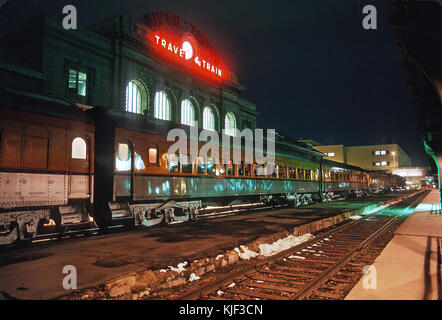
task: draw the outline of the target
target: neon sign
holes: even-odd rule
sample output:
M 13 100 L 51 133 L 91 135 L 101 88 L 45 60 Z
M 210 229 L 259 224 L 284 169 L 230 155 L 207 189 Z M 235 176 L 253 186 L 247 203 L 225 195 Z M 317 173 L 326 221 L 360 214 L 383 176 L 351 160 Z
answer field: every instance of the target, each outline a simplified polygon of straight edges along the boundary
M 223 78 L 223 72 L 220 66 L 213 62 L 207 57 L 201 55 L 197 43 L 191 34 L 184 34 L 179 41 L 174 40 L 170 37 L 165 36 L 158 33 L 155 33 L 153 37 L 153 43 L 155 48 L 180 61 L 180 63 L 186 63 L 195 69 L 206 74 L 219 78 Z

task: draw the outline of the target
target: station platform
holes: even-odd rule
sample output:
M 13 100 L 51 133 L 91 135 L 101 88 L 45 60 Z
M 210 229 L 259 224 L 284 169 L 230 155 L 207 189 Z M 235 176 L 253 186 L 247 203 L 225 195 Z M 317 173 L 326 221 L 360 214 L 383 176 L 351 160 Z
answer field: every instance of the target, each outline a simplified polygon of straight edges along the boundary
M 62 287 L 63 280 L 66 274 L 61 273 L 65 265 L 75 265 L 78 274 L 77 281 L 78 289 L 99 285 L 126 274 L 143 272 L 147 270 L 155 270 L 157 276 L 168 275 L 157 271 L 188 261 L 190 265 L 197 259 L 204 259 L 217 256 L 243 244 L 247 244 L 259 238 L 268 237 L 270 243 L 277 240 L 278 234 L 285 233 L 293 234 L 295 228 L 303 228 L 311 224 L 319 225 L 323 228 L 340 221 L 334 217 L 348 216 L 407 196 L 407 194 L 394 193 L 386 195 L 376 195 L 368 198 L 321 203 L 298 207 L 273 210 L 269 209 L 256 212 L 212 219 L 198 220 L 184 223 L 82 238 L 35 243 L 29 245 L 0 248 L 0 291 L 12 297 L 20 299 L 52 299 L 70 293 Z
M 374 262 L 376 277 L 376 288 L 363 288 L 365 279 L 365 287 L 371 287 L 367 276 L 374 280 L 374 271 L 363 276 L 358 283 L 347 296 L 345 300 L 433 300 L 442 299 L 441 259 L 442 235 L 442 214 L 439 199 L 439 190 L 433 189 L 407 218 L 396 231 L 393 238 Z

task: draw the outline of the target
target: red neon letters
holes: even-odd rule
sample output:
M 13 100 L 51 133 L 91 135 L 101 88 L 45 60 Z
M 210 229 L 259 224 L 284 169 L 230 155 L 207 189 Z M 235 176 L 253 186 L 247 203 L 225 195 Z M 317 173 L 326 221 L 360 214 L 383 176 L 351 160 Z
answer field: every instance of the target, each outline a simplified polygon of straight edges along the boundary
M 223 77 L 223 72 L 221 68 L 213 63 L 210 62 L 207 58 L 199 56 L 199 49 L 197 46 L 196 41 L 194 41 L 188 36 L 182 36 L 180 43 L 174 42 L 159 34 L 155 34 L 153 39 L 153 43 L 158 49 L 165 50 L 171 55 L 180 60 L 180 62 L 187 63 L 191 63 L 192 67 L 199 69 L 202 72 L 221 78 Z

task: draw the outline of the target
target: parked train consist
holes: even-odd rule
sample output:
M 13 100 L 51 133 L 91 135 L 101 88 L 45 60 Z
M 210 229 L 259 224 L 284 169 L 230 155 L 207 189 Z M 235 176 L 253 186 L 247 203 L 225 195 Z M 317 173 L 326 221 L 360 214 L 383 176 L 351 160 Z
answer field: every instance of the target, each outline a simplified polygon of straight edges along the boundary
M 102 228 L 117 224 L 149 226 L 162 222 L 184 221 L 198 216 L 200 210 L 208 205 L 227 206 L 233 203 L 300 204 L 331 199 L 336 195 L 362 195 L 398 184 L 398 177 L 379 173 L 370 173 L 359 168 L 323 159 L 323 154 L 280 134 L 276 135 L 276 164 L 271 167 L 255 164 L 235 163 L 220 164 L 210 157 L 201 157 L 188 161 L 189 154 L 167 154 L 172 141 L 167 141 L 167 133 L 174 128 L 190 131 L 191 120 L 198 121 L 198 130 L 207 129 L 233 136 L 234 129 L 255 128 L 257 114 L 255 105 L 241 98 L 244 88 L 238 84 L 233 74 L 225 69 L 205 37 L 190 24 L 181 22 L 175 15 L 157 14 L 146 15 L 138 22 L 121 16 L 111 18 L 88 29 L 64 30 L 57 19 L 47 16 L 37 16 L 3 33 L 0 42 L 1 53 L 0 68 L 0 244 L 32 239 L 42 232 L 64 233 L 68 230 L 87 229 L 96 225 Z M 204 67 L 190 62 L 188 45 Z M 31 40 L 18 43 L 17 39 L 25 36 Z M 173 49 L 176 43 L 181 44 L 177 50 Z M 159 39 L 166 39 L 164 46 Z M 244 149 L 240 154 L 244 161 Z

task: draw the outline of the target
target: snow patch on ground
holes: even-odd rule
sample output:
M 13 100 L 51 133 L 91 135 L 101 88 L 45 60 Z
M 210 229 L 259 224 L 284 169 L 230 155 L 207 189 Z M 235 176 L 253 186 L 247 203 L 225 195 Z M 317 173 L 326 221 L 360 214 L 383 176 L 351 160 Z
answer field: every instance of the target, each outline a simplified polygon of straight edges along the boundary
M 305 257 L 301 256 L 291 255 L 287 258 L 292 259 L 305 259 Z
M 186 261 L 182 263 L 179 263 L 176 268 L 172 266 L 168 266 L 171 271 L 177 272 L 179 273 L 185 271 L 185 268 L 184 267 L 189 263 Z
M 350 219 L 355 220 L 361 219 L 363 217 L 359 215 L 354 215 L 350 217 Z
M 230 288 L 231 288 L 235 286 L 235 283 L 231 283 L 231 284 L 227 286 Z
M 242 245 L 240 246 L 241 250 L 237 248 L 234 249 L 234 251 L 238 254 L 239 258 L 243 259 L 248 260 L 251 258 L 258 256 L 258 253 L 255 252 L 247 248 L 246 246 Z M 242 253 L 241 251 L 242 249 Z
M 260 251 L 260 255 L 267 256 L 271 256 L 304 242 L 312 238 L 313 236 L 309 233 L 297 237 L 296 236 L 290 235 L 285 238 L 281 239 L 278 240 L 271 244 L 260 244 L 259 247 Z
M 194 273 L 192 273 L 189 278 L 188 281 L 191 282 L 196 281 L 194 280 L 198 280 L 201 278 L 199 277 Z

